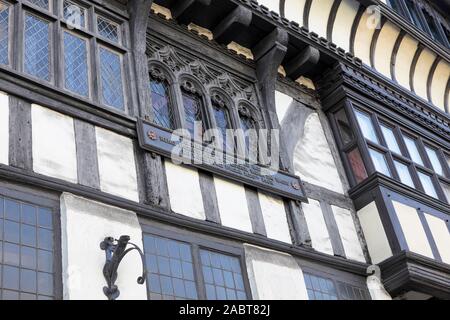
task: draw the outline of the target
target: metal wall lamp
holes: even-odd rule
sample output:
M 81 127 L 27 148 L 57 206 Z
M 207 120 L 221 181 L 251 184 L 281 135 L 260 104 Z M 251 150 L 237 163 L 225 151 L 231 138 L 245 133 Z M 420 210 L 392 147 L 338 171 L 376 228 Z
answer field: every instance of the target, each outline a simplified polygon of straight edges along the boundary
M 144 256 L 143 251 L 136 245 L 130 242 L 130 236 L 124 235 L 117 240 L 112 237 L 108 237 L 100 243 L 101 250 L 105 251 L 106 257 L 106 261 L 103 270 L 103 274 L 106 280 L 107 284 L 103 289 L 104 294 L 108 297 L 109 300 L 115 300 L 119 297 L 120 293 L 117 285 L 115 285 L 118 275 L 117 270 L 123 258 L 131 251 L 136 250 L 139 254 L 141 258 L 143 270 L 142 276 L 137 277 L 137 283 L 141 285 L 145 283 L 146 274 Z M 132 246 L 127 249 L 128 245 Z

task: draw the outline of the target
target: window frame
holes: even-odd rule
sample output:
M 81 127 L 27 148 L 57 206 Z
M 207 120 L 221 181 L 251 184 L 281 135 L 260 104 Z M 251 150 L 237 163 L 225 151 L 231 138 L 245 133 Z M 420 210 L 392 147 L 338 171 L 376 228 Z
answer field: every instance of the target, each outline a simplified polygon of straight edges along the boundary
M 174 232 L 168 229 L 164 229 L 159 227 L 151 226 L 146 222 L 141 222 L 142 232 L 142 238 L 147 234 L 172 240 L 188 244 L 191 248 L 192 260 L 194 271 L 194 279 L 196 286 L 198 300 L 206 300 L 206 288 L 203 276 L 200 253 L 200 250 L 205 250 L 233 257 L 239 259 L 240 266 L 242 271 L 245 292 L 247 296 L 247 300 L 252 300 L 251 290 L 245 260 L 245 253 L 244 248 L 240 245 L 226 244 L 217 239 L 207 239 L 195 233 L 184 230 L 178 230 Z M 147 292 L 147 299 L 150 299 L 148 288 L 146 288 Z
M 7 34 L 8 40 L 8 58 L 7 56 L 8 63 L 6 64 L 0 64 L 1 65 L 7 67 L 12 67 L 13 65 L 13 49 L 14 43 L 11 35 L 15 33 L 15 26 L 14 22 L 15 18 L 15 7 L 14 3 L 11 3 L 10 0 L 0 0 L 0 4 L 1 3 L 7 4 L 9 13 L 8 14 L 8 36 Z
M 0 182 L 0 196 L 6 198 L 23 203 L 27 203 L 31 205 L 43 207 L 51 210 L 53 215 L 53 263 L 53 296 L 54 300 L 61 300 L 63 296 L 62 265 L 62 254 L 61 231 L 61 224 L 60 203 L 59 194 L 53 193 L 46 191 L 40 190 L 26 186 L 16 184 Z

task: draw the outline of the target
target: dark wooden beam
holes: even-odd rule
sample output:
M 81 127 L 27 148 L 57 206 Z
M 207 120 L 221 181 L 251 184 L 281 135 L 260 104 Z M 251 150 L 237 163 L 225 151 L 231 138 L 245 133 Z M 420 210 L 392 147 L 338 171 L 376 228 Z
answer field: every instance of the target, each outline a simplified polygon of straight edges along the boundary
M 196 2 L 200 4 L 205 6 L 209 6 L 211 4 L 211 0 L 177 0 L 171 9 L 172 15 L 173 18 L 176 19 L 180 18 L 183 14 L 185 12 Z
M 252 21 L 253 15 L 251 10 L 242 6 L 238 6 L 228 15 L 214 28 L 213 33 L 215 40 L 220 43 L 228 44 L 242 31 L 242 27 L 249 27 Z
M 284 65 L 285 70 L 288 77 L 294 80 L 298 79 L 300 76 L 304 75 L 313 69 L 318 63 L 320 59 L 320 52 L 316 47 L 308 46 L 302 51 L 294 58 Z

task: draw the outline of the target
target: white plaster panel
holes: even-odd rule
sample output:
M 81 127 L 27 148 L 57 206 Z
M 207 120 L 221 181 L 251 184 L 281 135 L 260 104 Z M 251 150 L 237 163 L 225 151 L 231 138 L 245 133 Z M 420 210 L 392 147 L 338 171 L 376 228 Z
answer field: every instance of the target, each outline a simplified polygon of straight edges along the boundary
M 280 11 L 280 7 L 279 0 L 258 0 L 258 3 L 261 5 L 263 5 L 268 8 L 272 11 L 279 13 Z
M 0 92 L 0 164 L 9 165 L 9 98 L 7 94 Z
M 370 66 L 371 64 L 371 45 L 374 33 L 376 29 L 374 28 L 373 17 L 371 14 L 365 11 L 360 20 L 355 37 L 354 44 L 354 50 L 355 56 L 359 57 L 364 63 Z
M 124 198 L 137 202 L 139 202 L 139 198 L 137 186 L 137 177 L 134 153 L 134 149 L 132 140 L 128 138 L 96 126 L 96 133 L 99 173 L 100 177 L 100 187 L 102 191 Z
M 442 260 L 445 263 L 450 264 L 450 234 L 449 230 L 445 221 L 435 216 L 429 214 L 425 214 L 426 219 L 430 228 L 432 234 Z
M 376 69 L 381 73 L 387 77 L 392 79 L 391 68 L 391 60 L 395 44 L 400 32 L 400 30 L 391 23 L 388 22 L 383 25 L 378 37 L 374 54 L 374 64 Z
M 332 210 L 338 227 L 339 232 L 343 245 L 345 253 L 347 258 L 350 259 L 362 262 L 366 262 L 359 238 L 356 229 L 354 220 L 350 210 L 349 210 L 335 206 L 332 206 Z
M 276 110 L 279 122 L 281 124 L 290 106 L 293 101 L 293 98 L 281 92 L 277 91 L 275 93 Z
M 201 220 L 205 220 L 206 218 L 205 212 L 203 204 L 203 199 L 200 187 L 199 175 L 197 170 L 176 165 L 169 161 L 165 161 L 166 174 L 170 200 L 172 211 L 194 218 Z
M 37 173 L 68 181 L 74 183 L 78 183 L 76 149 L 74 127 L 73 119 L 69 117 L 38 105 L 32 105 L 31 109 L 32 125 L 32 142 L 33 164 L 33 170 Z
M 334 0 L 321 0 L 317 1 L 312 1 L 308 19 L 309 23 L 308 27 L 310 31 L 317 33 L 321 37 L 327 38 L 327 31 L 328 21 L 332 6 L 333 6 Z
M 255 300 L 308 300 L 307 292 L 302 271 L 294 258 L 287 254 L 253 246 L 244 243 L 247 270 L 253 298 Z
M 288 20 L 297 22 L 300 26 L 303 26 L 304 24 L 303 18 L 305 5 L 306 4 L 306 0 L 286 0 L 285 3 L 285 16 Z
M 366 281 L 369 292 L 371 296 L 372 300 L 392 300 L 392 298 L 389 294 L 385 289 L 384 286 L 381 281 L 377 276 L 373 275 L 374 276 L 369 276 Z
M 414 57 L 418 47 L 418 41 L 406 34 L 403 38 L 398 50 L 395 62 L 395 74 L 397 82 L 401 85 L 411 91 L 410 80 L 410 76 L 412 64 Z
M 312 243 L 312 247 L 316 250 L 324 253 L 332 255 L 334 254 L 330 237 L 319 201 L 311 199 L 308 199 L 309 203 L 303 203 L 302 205 L 311 239 Z
M 123 235 L 129 235 L 133 243 L 143 248 L 141 227 L 135 213 L 95 202 L 69 194 L 65 193 L 61 197 L 62 256 L 63 270 L 63 292 L 65 300 L 105 300 L 107 296 L 103 295 L 103 288 L 106 284 L 102 271 L 105 261 L 105 253 L 99 247 L 100 242 L 109 236 L 117 238 Z M 140 257 L 135 251 L 126 256 L 119 266 L 117 284 L 120 290 L 119 300 L 143 300 L 147 299 L 146 286 L 137 284 L 136 280 L 142 273 L 142 265 Z
M 348 52 L 350 51 L 350 38 L 354 21 L 359 9 L 359 3 L 354 0 L 343 0 L 339 6 L 333 27 L 332 36 L 332 42 L 343 49 Z
M 407 243 L 410 251 L 432 258 L 434 258 L 433 254 L 424 229 L 419 216 L 416 208 L 411 207 L 395 201 L 393 201 L 393 205 Z
M 222 225 L 228 227 L 251 233 L 253 232 L 245 191 L 243 185 L 225 180 L 218 177 L 214 177 L 214 181 L 216 190 L 218 204 Z
M 424 49 L 420 55 L 415 68 L 413 80 L 415 93 L 427 101 L 428 99 L 427 87 L 429 74 L 436 57 L 437 56 L 428 49 Z
M 385 260 L 393 255 L 387 238 L 386 233 L 381 221 L 377 207 L 375 202 L 372 202 L 357 212 L 360 222 L 361 226 L 363 230 L 366 241 L 371 259 L 373 264 L 377 264 Z
M 313 113 L 306 119 L 303 138 L 298 141 L 294 151 L 294 155 L 293 159 L 295 172 L 304 180 L 315 185 L 320 186 L 338 193 L 344 194 L 344 189 L 336 167 L 335 162 L 330 149 L 317 113 Z
M 433 104 L 445 112 L 445 96 L 447 88 L 447 84 L 450 77 L 450 65 L 442 59 L 438 64 L 434 73 L 431 86 L 431 96 Z
M 270 196 L 263 193 L 259 192 L 259 199 L 261 208 L 266 231 L 267 233 L 267 237 L 276 240 L 292 244 L 287 218 L 286 212 L 282 198 Z

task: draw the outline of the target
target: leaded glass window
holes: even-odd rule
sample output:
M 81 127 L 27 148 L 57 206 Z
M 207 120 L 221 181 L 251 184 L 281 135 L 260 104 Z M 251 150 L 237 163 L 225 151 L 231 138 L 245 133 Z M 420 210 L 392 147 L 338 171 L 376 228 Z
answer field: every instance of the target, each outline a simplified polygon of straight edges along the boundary
M 210 300 L 243 300 L 247 299 L 242 272 L 239 259 L 237 258 L 222 254 L 205 250 L 200 250 L 202 269 L 205 284 L 207 299 Z
M 411 158 L 414 162 L 423 166 L 423 161 L 418 149 L 416 142 L 414 139 L 404 136 L 404 139 L 406 146 Z
M 419 171 L 418 174 L 420 180 L 424 190 L 426 194 L 435 198 L 439 198 L 438 197 L 435 187 L 433 183 L 432 177 L 427 174 L 423 173 Z
M 185 117 L 186 128 L 190 133 L 192 138 L 196 139 L 201 141 L 204 129 L 203 118 L 202 104 L 201 97 L 194 93 L 189 93 L 183 90 L 182 94 Z
M 65 67 L 64 72 L 65 84 L 65 88 L 73 92 L 85 97 L 89 96 L 88 62 L 87 44 L 86 40 L 66 31 L 64 33 L 64 63 Z
M 100 46 L 100 67 L 101 77 L 102 95 L 103 101 L 106 105 L 122 110 L 124 109 L 124 96 L 122 76 L 121 58 L 120 55 L 110 50 Z
M 435 172 L 442 176 L 444 175 L 444 170 L 440 161 L 440 158 L 436 150 L 431 148 L 427 146 L 425 146 L 426 153 L 427 153 L 433 168 Z
M 9 25 L 10 21 L 9 16 L 10 18 L 10 6 L 4 2 L 0 2 L 0 64 L 5 64 L 5 65 L 9 64 Z
M 255 120 L 248 114 L 240 113 L 239 115 L 241 128 L 244 131 L 245 137 L 244 139 L 247 150 L 250 146 L 250 142 L 251 132 L 256 133 L 257 128 Z
M 309 300 L 338 300 L 338 296 L 336 288 L 334 282 L 329 279 L 312 275 L 305 273 L 304 276 L 305 281 Z
M 400 148 L 399 146 L 393 129 L 384 125 L 382 125 L 380 126 L 384 137 L 388 148 L 392 151 L 398 154 L 401 154 Z
M 220 132 L 222 137 L 222 146 L 224 150 L 227 150 L 232 151 L 233 145 L 233 141 L 227 141 L 227 130 L 232 128 L 230 115 L 228 109 L 224 106 L 222 106 L 217 103 L 213 103 L 213 107 L 214 115 L 217 127 L 217 128 Z
M 100 35 L 105 38 L 109 40 L 117 43 L 120 41 L 119 26 L 116 24 L 102 17 L 98 16 L 97 19 L 97 30 Z
M 86 9 L 70 1 L 65 0 L 63 6 L 63 14 L 64 18 L 68 23 L 70 25 L 74 27 L 81 28 L 79 27 L 83 28 L 86 27 Z
M 357 110 L 355 113 L 356 113 L 357 120 L 362 132 L 364 137 L 369 140 L 373 142 L 378 143 L 379 141 L 375 131 L 374 125 L 373 125 L 371 117 L 365 113 L 361 112 Z
M 387 162 L 385 155 L 373 149 L 369 149 L 369 152 L 373 162 L 376 171 L 377 171 L 387 176 L 391 176 L 391 175 Z
M 413 188 L 415 187 L 409 170 L 408 166 L 398 161 L 394 161 L 394 164 L 395 166 L 401 182 Z
M 44 9 L 49 10 L 49 8 L 50 0 L 26 0 L 29 2 L 39 7 Z
M 161 80 L 151 79 L 150 84 L 153 111 L 154 113 L 154 123 L 163 127 L 170 129 L 174 129 L 174 115 L 171 103 L 169 87 L 167 83 Z
M 149 294 L 151 300 L 198 299 L 196 284 L 194 274 L 194 268 L 192 254 L 190 245 L 177 241 L 145 234 L 144 241 L 146 264 L 148 272 L 147 277 L 147 286 Z
M 50 46 L 49 42 L 50 30 L 50 26 L 48 22 L 31 14 L 26 14 L 25 19 L 25 35 L 24 58 L 24 68 L 25 72 L 40 79 L 50 81 Z
M 0 196 L 0 280 L 0 299 L 6 300 L 11 299 L 53 299 L 55 295 L 54 290 L 54 241 L 53 212 L 49 209 L 10 199 Z

